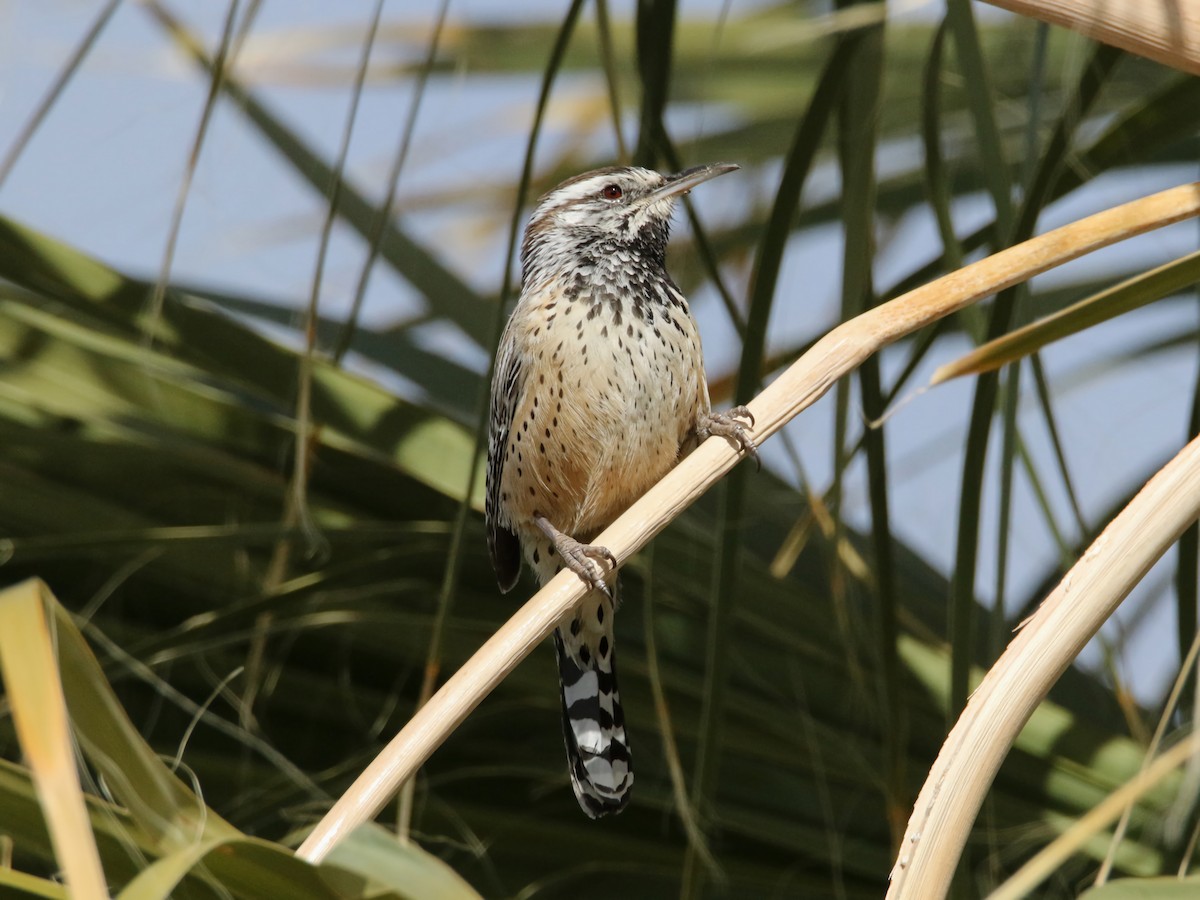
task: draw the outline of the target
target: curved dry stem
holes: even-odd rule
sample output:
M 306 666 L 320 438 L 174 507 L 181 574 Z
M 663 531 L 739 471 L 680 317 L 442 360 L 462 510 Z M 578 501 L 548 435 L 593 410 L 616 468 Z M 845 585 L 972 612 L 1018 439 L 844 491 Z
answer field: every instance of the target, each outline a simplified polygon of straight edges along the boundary
M 1017 13 L 1071 29 L 1091 38 L 1192 74 L 1200 74 L 1200 0 L 1102 0 L 987 0 L 992 4 Z
M 1145 486 L 1100 535 L 1024 626 L 983 680 L 947 738 L 918 797 L 892 877 L 888 898 L 944 898 L 972 825 L 998 769 L 1030 715 L 1073 660 L 1155 562 L 1200 515 L 1200 438 L 1193 440 Z
M 1068 261 L 1137 234 L 1200 214 L 1200 183 L 1175 188 L 1097 214 L 1005 250 L 875 308 L 832 330 L 749 404 L 756 421 L 751 437 L 760 443 L 823 395 L 836 381 L 886 345 L 994 293 Z M 559 620 L 584 596 L 585 586 L 572 572 L 564 571 L 549 582 L 482 646 L 414 716 L 333 807 L 298 850 L 300 857 L 317 863 L 356 826 L 370 819 L 495 686 L 552 631 Z M 738 462 L 740 456 L 725 439 L 708 439 L 596 539 L 624 563 Z

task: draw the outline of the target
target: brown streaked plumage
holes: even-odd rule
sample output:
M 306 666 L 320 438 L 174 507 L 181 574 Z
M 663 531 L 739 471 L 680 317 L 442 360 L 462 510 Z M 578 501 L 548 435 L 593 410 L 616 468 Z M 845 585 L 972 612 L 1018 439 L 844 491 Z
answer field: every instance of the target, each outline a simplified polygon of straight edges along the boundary
M 571 178 L 539 200 L 528 225 L 522 249 L 522 293 L 499 345 L 492 388 L 486 502 L 488 544 L 502 591 L 515 586 L 523 557 L 543 584 L 565 565 L 593 587 L 577 611 L 560 623 L 554 637 L 561 678 L 564 732 L 573 787 L 581 807 L 592 818 L 621 810 L 627 802 L 633 776 L 616 681 L 612 623 L 618 600 L 615 560 L 607 549 L 588 543 L 678 462 L 682 454 L 711 434 L 725 435 L 753 456 L 756 449 L 739 417 L 753 421 L 741 406 L 722 415 L 711 412 L 698 329 L 686 301 L 664 269 L 671 214 L 678 197 L 703 181 L 738 168 L 727 164 L 691 169 L 671 177 L 633 166 L 605 168 Z

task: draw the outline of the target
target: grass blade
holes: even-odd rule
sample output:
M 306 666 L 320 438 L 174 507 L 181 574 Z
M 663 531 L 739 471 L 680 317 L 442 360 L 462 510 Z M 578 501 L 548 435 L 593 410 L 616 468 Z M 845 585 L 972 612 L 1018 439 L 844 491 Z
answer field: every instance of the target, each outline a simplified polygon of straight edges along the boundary
M 842 320 L 846 320 L 878 303 L 872 274 L 876 247 L 877 188 L 875 170 L 884 63 L 884 27 L 882 23 L 861 32 L 854 63 L 850 66 L 839 110 L 838 155 L 841 168 L 844 247 L 842 265 Z M 905 774 L 907 734 L 897 642 L 901 638 L 889 505 L 885 425 L 867 428 L 862 440 L 866 456 L 873 559 L 873 585 L 878 611 L 874 635 L 879 659 L 876 687 L 878 707 L 882 721 L 882 781 L 893 844 L 899 843 L 909 802 Z M 885 414 L 878 356 L 872 356 L 858 371 L 864 415 L 869 422 Z M 836 496 L 840 496 L 842 475 L 850 459 L 844 455 L 845 403 L 839 403 L 835 443 Z M 848 382 L 838 384 L 843 399 L 848 399 Z
M 1054 315 L 1037 321 L 985 344 L 936 370 L 930 380 L 931 387 L 965 375 L 976 375 L 1022 359 L 1049 344 L 1176 293 L 1200 281 L 1200 250 L 1183 258 L 1156 268 L 1079 302 Z
M 669 94 L 669 84 L 672 67 L 676 6 L 675 0 L 643 0 L 637 4 L 636 22 L 637 69 L 642 92 L 639 135 L 633 158 L 636 165 L 654 168 L 664 149 L 665 132 L 663 117 Z
M 486 301 L 431 253 L 388 219 L 380 244 L 381 256 L 434 305 L 437 312 L 454 322 L 464 333 L 481 346 L 487 342 Z M 225 77 L 220 84 L 232 101 L 319 194 L 325 191 L 333 176 L 332 168 L 317 156 L 293 130 L 288 128 L 234 78 Z M 387 212 L 372 205 L 361 193 L 346 185 L 341 193 L 338 214 L 362 236 L 370 238 L 381 215 L 387 217 Z M 158 2 L 148 2 L 143 6 L 180 44 L 198 65 L 211 73 L 214 63 L 182 24 Z
M 951 643 L 954 649 L 951 674 L 954 702 L 951 708 L 956 713 L 966 702 L 974 631 L 973 618 L 981 509 L 980 490 L 998 392 L 998 380 L 994 372 L 982 374 L 976 381 L 963 460 L 954 568 L 951 590 Z M 1032 234 L 1043 206 L 1053 193 L 1071 135 L 1095 100 L 1120 57 L 1120 52 L 1101 45 L 1084 69 L 1075 95 L 1066 106 L 1046 147 L 1011 234 L 998 210 L 997 218 L 1000 234 L 1024 241 Z M 997 295 L 988 324 L 987 339 L 995 339 L 1007 331 L 1014 313 L 1015 293 L 1006 289 Z
M 108 0 L 49 88 L 30 119 L 17 135 L 8 151 L 0 162 L 0 186 L 4 183 L 38 129 L 83 63 L 120 4 L 122 0 Z
M 799 123 L 779 185 L 770 220 L 755 262 L 745 340 L 739 367 L 736 398 L 748 398 L 760 381 L 769 319 L 784 250 L 803 187 L 841 92 L 845 72 L 853 60 L 857 40 L 852 36 L 841 39 L 822 76 L 807 109 Z M 719 756 L 718 740 L 727 662 L 725 639 L 729 614 L 737 588 L 736 575 L 745 482 L 745 469 L 735 472 L 723 494 L 722 532 L 706 656 L 704 696 L 692 789 L 692 805 L 703 813 L 714 784 Z M 684 893 L 701 889 L 700 856 L 690 850 L 685 862 Z
M 71 896 L 83 900 L 101 900 L 108 897 L 106 881 L 91 828 L 78 775 L 64 689 L 55 660 L 55 641 L 46 617 L 47 590 L 41 582 L 30 579 L 0 593 L 0 668 L 21 747 L 31 768 L 56 855 Z
M 10 868 L 0 867 L 0 886 L 3 886 L 5 895 L 18 898 L 25 897 L 46 898 L 46 900 L 70 900 L 70 896 L 64 886 L 59 883 L 35 877 Z

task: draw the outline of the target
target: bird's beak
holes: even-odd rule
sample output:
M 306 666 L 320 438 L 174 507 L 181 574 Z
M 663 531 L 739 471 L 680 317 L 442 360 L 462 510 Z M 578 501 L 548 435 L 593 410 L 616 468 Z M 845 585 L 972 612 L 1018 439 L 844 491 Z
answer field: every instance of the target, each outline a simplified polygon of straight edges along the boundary
M 645 198 L 648 202 L 652 202 L 671 197 L 685 194 L 693 188 L 703 182 L 724 174 L 734 171 L 740 168 L 737 164 L 729 163 L 719 163 L 709 165 L 694 167 L 668 177 L 665 183 Z

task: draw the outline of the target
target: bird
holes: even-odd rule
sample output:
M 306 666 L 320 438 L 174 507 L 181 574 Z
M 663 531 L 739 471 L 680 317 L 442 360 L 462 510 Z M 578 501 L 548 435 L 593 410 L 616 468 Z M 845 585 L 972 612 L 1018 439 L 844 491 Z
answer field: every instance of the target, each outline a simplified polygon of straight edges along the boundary
M 523 558 L 543 585 L 566 566 L 591 588 L 580 605 L 558 623 L 553 639 L 559 671 L 563 731 L 572 786 L 581 809 L 592 819 L 621 811 L 628 802 L 633 781 L 632 761 L 617 684 L 613 620 L 620 599 L 614 554 L 590 541 L 709 435 L 723 436 L 757 461 L 756 445 L 747 429 L 755 421 L 746 406 L 712 412 L 697 324 L 684 297 L 667 272 L 665 261 L 672 213 L 679 198 L 703 182 L 740 168 L 723 162 L 667 175 L 642 167 L 605 167 L 566 180 L 535 203 L 521 246 L 522 290 L 498 344 L 491 387 L 484 520 L 490 556 L 502 593 L 518 582 Z

